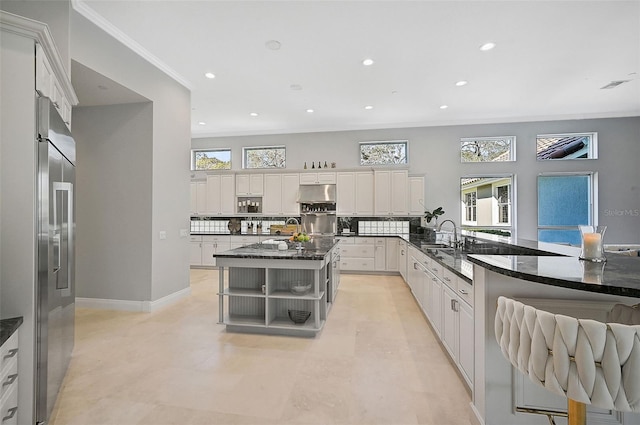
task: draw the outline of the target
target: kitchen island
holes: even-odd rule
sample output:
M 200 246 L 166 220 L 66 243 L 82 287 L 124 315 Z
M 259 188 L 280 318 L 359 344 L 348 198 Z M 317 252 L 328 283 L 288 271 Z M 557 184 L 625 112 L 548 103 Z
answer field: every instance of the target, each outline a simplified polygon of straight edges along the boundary
M 338 260 L 338 248 L 334 239 L 324 239 L 315 243 L 305 243 L 297 250 L 294 244 L 288 244 L 287 250 L 277 250 L 277 244 L 259 243 L 214 254 L 216 264 L 219 268 L 219 323 L 226 325 L 227 331 L 313 337 L 322 330 L 329 311 L 336 295 L 339 282 L 339 273 L 334 272 Z

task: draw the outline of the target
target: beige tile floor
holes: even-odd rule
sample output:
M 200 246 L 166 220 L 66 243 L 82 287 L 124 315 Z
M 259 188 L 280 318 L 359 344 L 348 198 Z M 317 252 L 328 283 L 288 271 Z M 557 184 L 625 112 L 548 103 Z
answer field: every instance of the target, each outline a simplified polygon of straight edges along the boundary
M 322 333 L 314 339 L 227 333 L 218 323 L 217 270 L 191 270 L 192 295 L 168 307 L 152 313 L 141 313 L 80 309 L 76 312 L 76 342 L 72 360 L 52 416 L 51 425 L 226 424 L 398 424 L 470 425 L 469 395 L 420 312 L 407 287 L 399 276 L 343 275 L 337 299 Z

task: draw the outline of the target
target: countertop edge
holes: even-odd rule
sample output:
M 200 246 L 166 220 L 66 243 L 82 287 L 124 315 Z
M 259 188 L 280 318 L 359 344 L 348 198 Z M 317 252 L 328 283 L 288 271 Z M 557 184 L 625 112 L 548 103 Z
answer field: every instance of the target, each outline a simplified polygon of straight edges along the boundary
M 19 316 L 17 317 L 9 318 L 0 320 L 0 346 L 4 344 L 17 330 L 23 322 L 23 316 Z

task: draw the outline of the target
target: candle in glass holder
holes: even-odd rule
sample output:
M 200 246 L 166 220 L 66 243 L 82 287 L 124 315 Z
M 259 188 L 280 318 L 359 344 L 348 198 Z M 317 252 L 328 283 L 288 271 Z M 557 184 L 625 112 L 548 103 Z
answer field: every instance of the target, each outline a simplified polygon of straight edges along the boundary
M 602 257 L 602 239 L 600 233 L 584 233 L 583 236 L 583 254 L 584 258 L 589 259 L 596 259 Z

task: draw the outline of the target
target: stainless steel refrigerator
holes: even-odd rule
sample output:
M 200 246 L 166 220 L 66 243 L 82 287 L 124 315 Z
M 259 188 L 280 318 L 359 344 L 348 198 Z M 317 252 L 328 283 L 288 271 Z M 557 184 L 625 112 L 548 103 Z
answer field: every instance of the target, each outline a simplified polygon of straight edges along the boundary
M 36 424 L 47 424 L 71 358 L 74 343 L 75 289 L 75 214 L 75 143 L 51 99 L 40 97 L 38 103 L 37 136 L 38 170 L 37 182 L 38 234 L 38 274 L 36 290 L 36 392 Z

